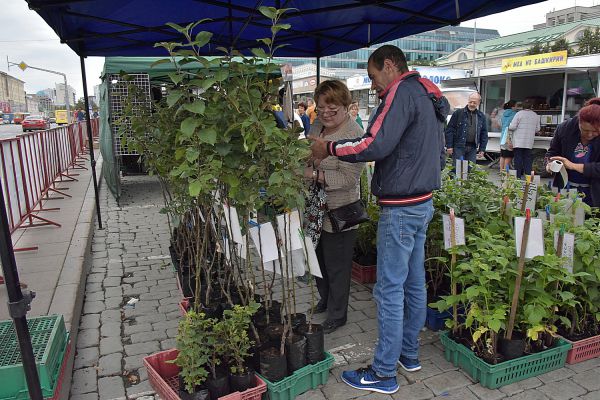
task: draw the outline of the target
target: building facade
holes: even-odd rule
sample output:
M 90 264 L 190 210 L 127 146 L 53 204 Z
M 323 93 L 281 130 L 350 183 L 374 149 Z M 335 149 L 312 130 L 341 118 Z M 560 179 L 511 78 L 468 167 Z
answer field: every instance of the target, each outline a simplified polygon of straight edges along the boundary
M 546 22 L 532 26 L 535 29 L 540 29 L 548 27 L 551 27 L 567 23 L 580 21 L 586 19 L 600 17 L 600 5 L 590 7 L 576 6 L 551 12 L 546 14 Z
M 34 115 L 39 114 L 40 110 L 40 106 L 39 97 L 35 94 L 26 94 L 26 111 L 31 114 Z
M 4 72 L 0 72 L 0 102 L 7 103 L 10 109 L 9 112 L 26 112 L 27 108 L 24 85 L 24 82 Z
M 584 30 L 588 28 L 594 29 L 600 25 L 600 17 L 528 31 L 476 43 L 475 50 L 472 45 L 459 49 L 448 55 L 436 60 L 438 66 L 448 67 L 469 70 L 476 76 L 480 69 L 501 66 L 503 59 L 525 55 L 530 48 L 537 44 L 542 46 L 548 43 L 552 44 L 560 39 L 564 39 L 568 42 L 571 49 L 576 52 L 578 48 L 577 43 L 583 34 Z
M 409 63 L 429 63 L 462 47 L 471 44 L 475 41 L 481 41 L 496 38 L 500 36 L 497 30 L 449 26 L 391 41 L 385 44 L 392 44 L 402 49 Z M 321 58 L 321 65 L 322 69 L 326 68 L 339 79 L 346 79 L 358 74 L 364 74 L 367 68 L 368 59 L 372 52 L 384 44 L 378 44 L 373 46 Z M 291 63 L 295 66 L 309 63 L 316 63 L 315 59 L 299 58 L 279 58 L 278 60 Z
M 51 99 L 55 105 L 66 106 L 65 97 L 65 87 L 64 83 L 56 83 L 54 88 L 47 88 L 37 92 L 38 95 L 43 95 Z M 76 102 L 76 94 L 74 88 L 68 85 L 68 97 L 70 106 L 74 106 Z

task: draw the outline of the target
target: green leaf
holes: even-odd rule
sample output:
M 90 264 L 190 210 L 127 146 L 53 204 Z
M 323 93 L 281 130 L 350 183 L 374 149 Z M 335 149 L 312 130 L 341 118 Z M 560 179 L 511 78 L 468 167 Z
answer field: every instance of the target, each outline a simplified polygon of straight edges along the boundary
M 219 69 L 219 70 L 215 72 L 214 79 L 215 77 L 216 81 L 222 81 L 228 78 L 229 76 L 229 71 L 226 69 Z
M 214 145 L 216 141 L 217 133 L 215 129 L 213 128 L 207 128 L 209 129 L 204 129 L 199 132 L 198 136 L 201 141 L 209 144 Z
M 183 27 L 175 23 L 169 22 L 165 24 L 180 33 L 182 33 L 186 32 L 186 27 Z
M 200 154 L 198 150 L 194 148 L 188 148 L 186 152 L 186 157 L 187 161 L 191 163 L 195 162 L 198 158 Z
M 272 42 L 273 41 L 269 38 L 263 38 L 261 39 L 257 39 L 258 42 L 261 42 L 268 46 L 270 46 Z
M 498 333 L 501 328 L 501 321 L 499 320 L 493 319 L 488 322 L 488 324 L 489 328 L 495 332 Z
M 173 92 L 168 95 L 167 98 L 167 103 L 169 107 L 172 107 L 180 100 L 183 95 L 184 94 L 178 91 L 177 92 Z
M 152 63 L 150 67 L 152 68 L 158 65 L 166 63 L 170 63 L 172 60 L 167 58 L 165 59 L 161 59 L 156 61 Z
M 252 48 L 251 51 L 255 56 L 261 58 L 265 58 L 263 59 L 269 58 L 267 54 L 264 49 L 260 48 Z
M 204 31 L 200 31 L 196 36 L 195 39 L 195 43 L 198 47 L 202 47 L 208 43 L 211 39 L 213 35 L 211 32 Z
M 215 150 L 217 151 L 219 155 L 224 156 L 225 156 L 231 152 L 232 146 L 231 144 L 227 143 L 220 143 L 215 146 Z M 256 169 L 256 167 L 252 165 L 248 171 L 251 173 L 252 168 Z
M 202 186 L 200 181 L 196 180 L 189 184 L 189 192 L 190 196 L 195 197 L 196 197 L 200 194 L 201 186 Z
M 283 180 L 281 174 L 277 173 L 279 172 L 275 172 L 271 174 L 269 178 L 269 185 L 276 185 L 282 183 Z
M 184 104 L 183 108 L 188 111 L 193 113 L 203 115 L 205 110 L 205 105 L 204 101 L 196 99 L 193 103 L 188 103 Z
M 195 117 L 189 117 L 182 121 L 181 124 L 180 129 L 184 134 L 188 134 L 189 135 L 193 134 L 196 128 L 201 124 L 199 120 Z
M 271 27 L 271 30 L 274 36 L 276 34 L 281 30 L 286 30 L 291 28 L 291 25 L 289 24 L 276 24 Z
M 260 13 L 270 19 L 274 19 L 277 15 L 277 9 L 273 7 L 261 6 L 258 9 Z

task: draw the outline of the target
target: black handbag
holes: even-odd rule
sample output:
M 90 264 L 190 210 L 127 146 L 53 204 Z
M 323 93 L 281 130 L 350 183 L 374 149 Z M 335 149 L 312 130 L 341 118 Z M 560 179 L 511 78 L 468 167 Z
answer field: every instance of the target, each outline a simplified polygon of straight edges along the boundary
M 329 215 L 334 233 L 335 232 L 339 232 L 369 220 L 369 217 L 361 199 L 354 202 L 335 209 L 329 209 Z

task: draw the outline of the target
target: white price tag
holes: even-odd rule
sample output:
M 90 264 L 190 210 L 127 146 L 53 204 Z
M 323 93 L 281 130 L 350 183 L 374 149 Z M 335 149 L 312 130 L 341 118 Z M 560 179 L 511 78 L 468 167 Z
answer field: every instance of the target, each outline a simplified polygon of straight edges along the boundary
M 537 197 L 537 184 L 531 182 L 528 189 L 525 209 L 535 210 L 535 208 Z M 516 208 L 521 210 L 522 204 L 522 200 L 523 200 L 522 196 L 517 197 Z M 526 183 L 524 180 L 522 183 L 522 191 L 524 192 L 526 187 Z
M 544 255 L 544 250 L 543 229 L 542 220 L 537 218 L 532 218 L 530 224 L 527 246 L 525 256 L 526 259 L 531 259 L 535 257 Z M 518 257 L 520 255 L 525 217 L 515 217 L 515 223 L 516 253 Z
M 250 234 L 256 248 L 262 256 L 263 265 L 271 261 L 278 259 L 278 247 L 274 229 L 271 223 L 268 222 L 255 227 L 253 227 L 249 230 Z
M 564 233 L 563 238 L 562 249 L 561 256 L 569 260 L 563 266 L 572 274 L 573 270 L 574 246 L 575 238 L 574 234 L 568 233 Z M 558 243 L 559 231 L 555 229 L 554 236 L 554 247 L 558 254 Z
M 460 218 L 455 218 L 455 246 L 465 245 L 465 234 L 464 219 Z M 444 243 L 444 247 L 446 250 L 452 248 L 451 239 L 451 226 L 450 215 L 444 213 L 443 218 L 443 227 Z
M 280 237 L 283 242 L 286 237 L 285 243 L 282 249 L 283 251 L 287 250 L 288 252 L 294 250 L 302 249 L 302 240 L 300 235 L 301 227 L 300 219 L 298 211 L 296 210 L 285 214 L 277 215 L 277 226 Z

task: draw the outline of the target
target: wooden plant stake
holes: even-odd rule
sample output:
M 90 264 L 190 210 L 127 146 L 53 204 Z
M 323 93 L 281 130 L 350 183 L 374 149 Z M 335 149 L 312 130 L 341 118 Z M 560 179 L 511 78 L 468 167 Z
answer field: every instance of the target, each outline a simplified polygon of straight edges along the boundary
M 449 214 L 450 220 L 450 231 L 451 247 L 453 251 L 451 253 L 451 264 L 450 268 L 451 280 L 451 293 L 453 297 L 457 295 L 457 287 L 456 282 L 454 276 L 454 269 L 456 264 L 457 258 L 455 250 L 456 244 L 455 219 L 455 213 L 452 207 Z M 458 324 L 458 315 L 457 306 L 455 303 L 453 306 L 453 332 L 455 335 Z
M 511 306 L 510 315 L 505 337 L 506 339 L 511 340 L 516 316 L 516 312 L 518 304 L 520 290 L 524 267 L 526 251 L 528 242 L 529 231 L 531 222 L 531 214 L 530 209 L 526 209 L 526 217 L 524 225 L 518 264 L 518 268 L 514 291 Z
M 521 212 L 524 213 L 526 209 L 527 202 L 529 189 L 531 181 L 531 177 L 529 176 L 527 176 L 524 190 L 523 195 L 521 207 Z
M 509 200 L 508 196 L 504 196 L 503 198 L 503 202 L 501 208 L 501 215 L 503 218 L 507 216 L 508 210 L 508 206 Z

